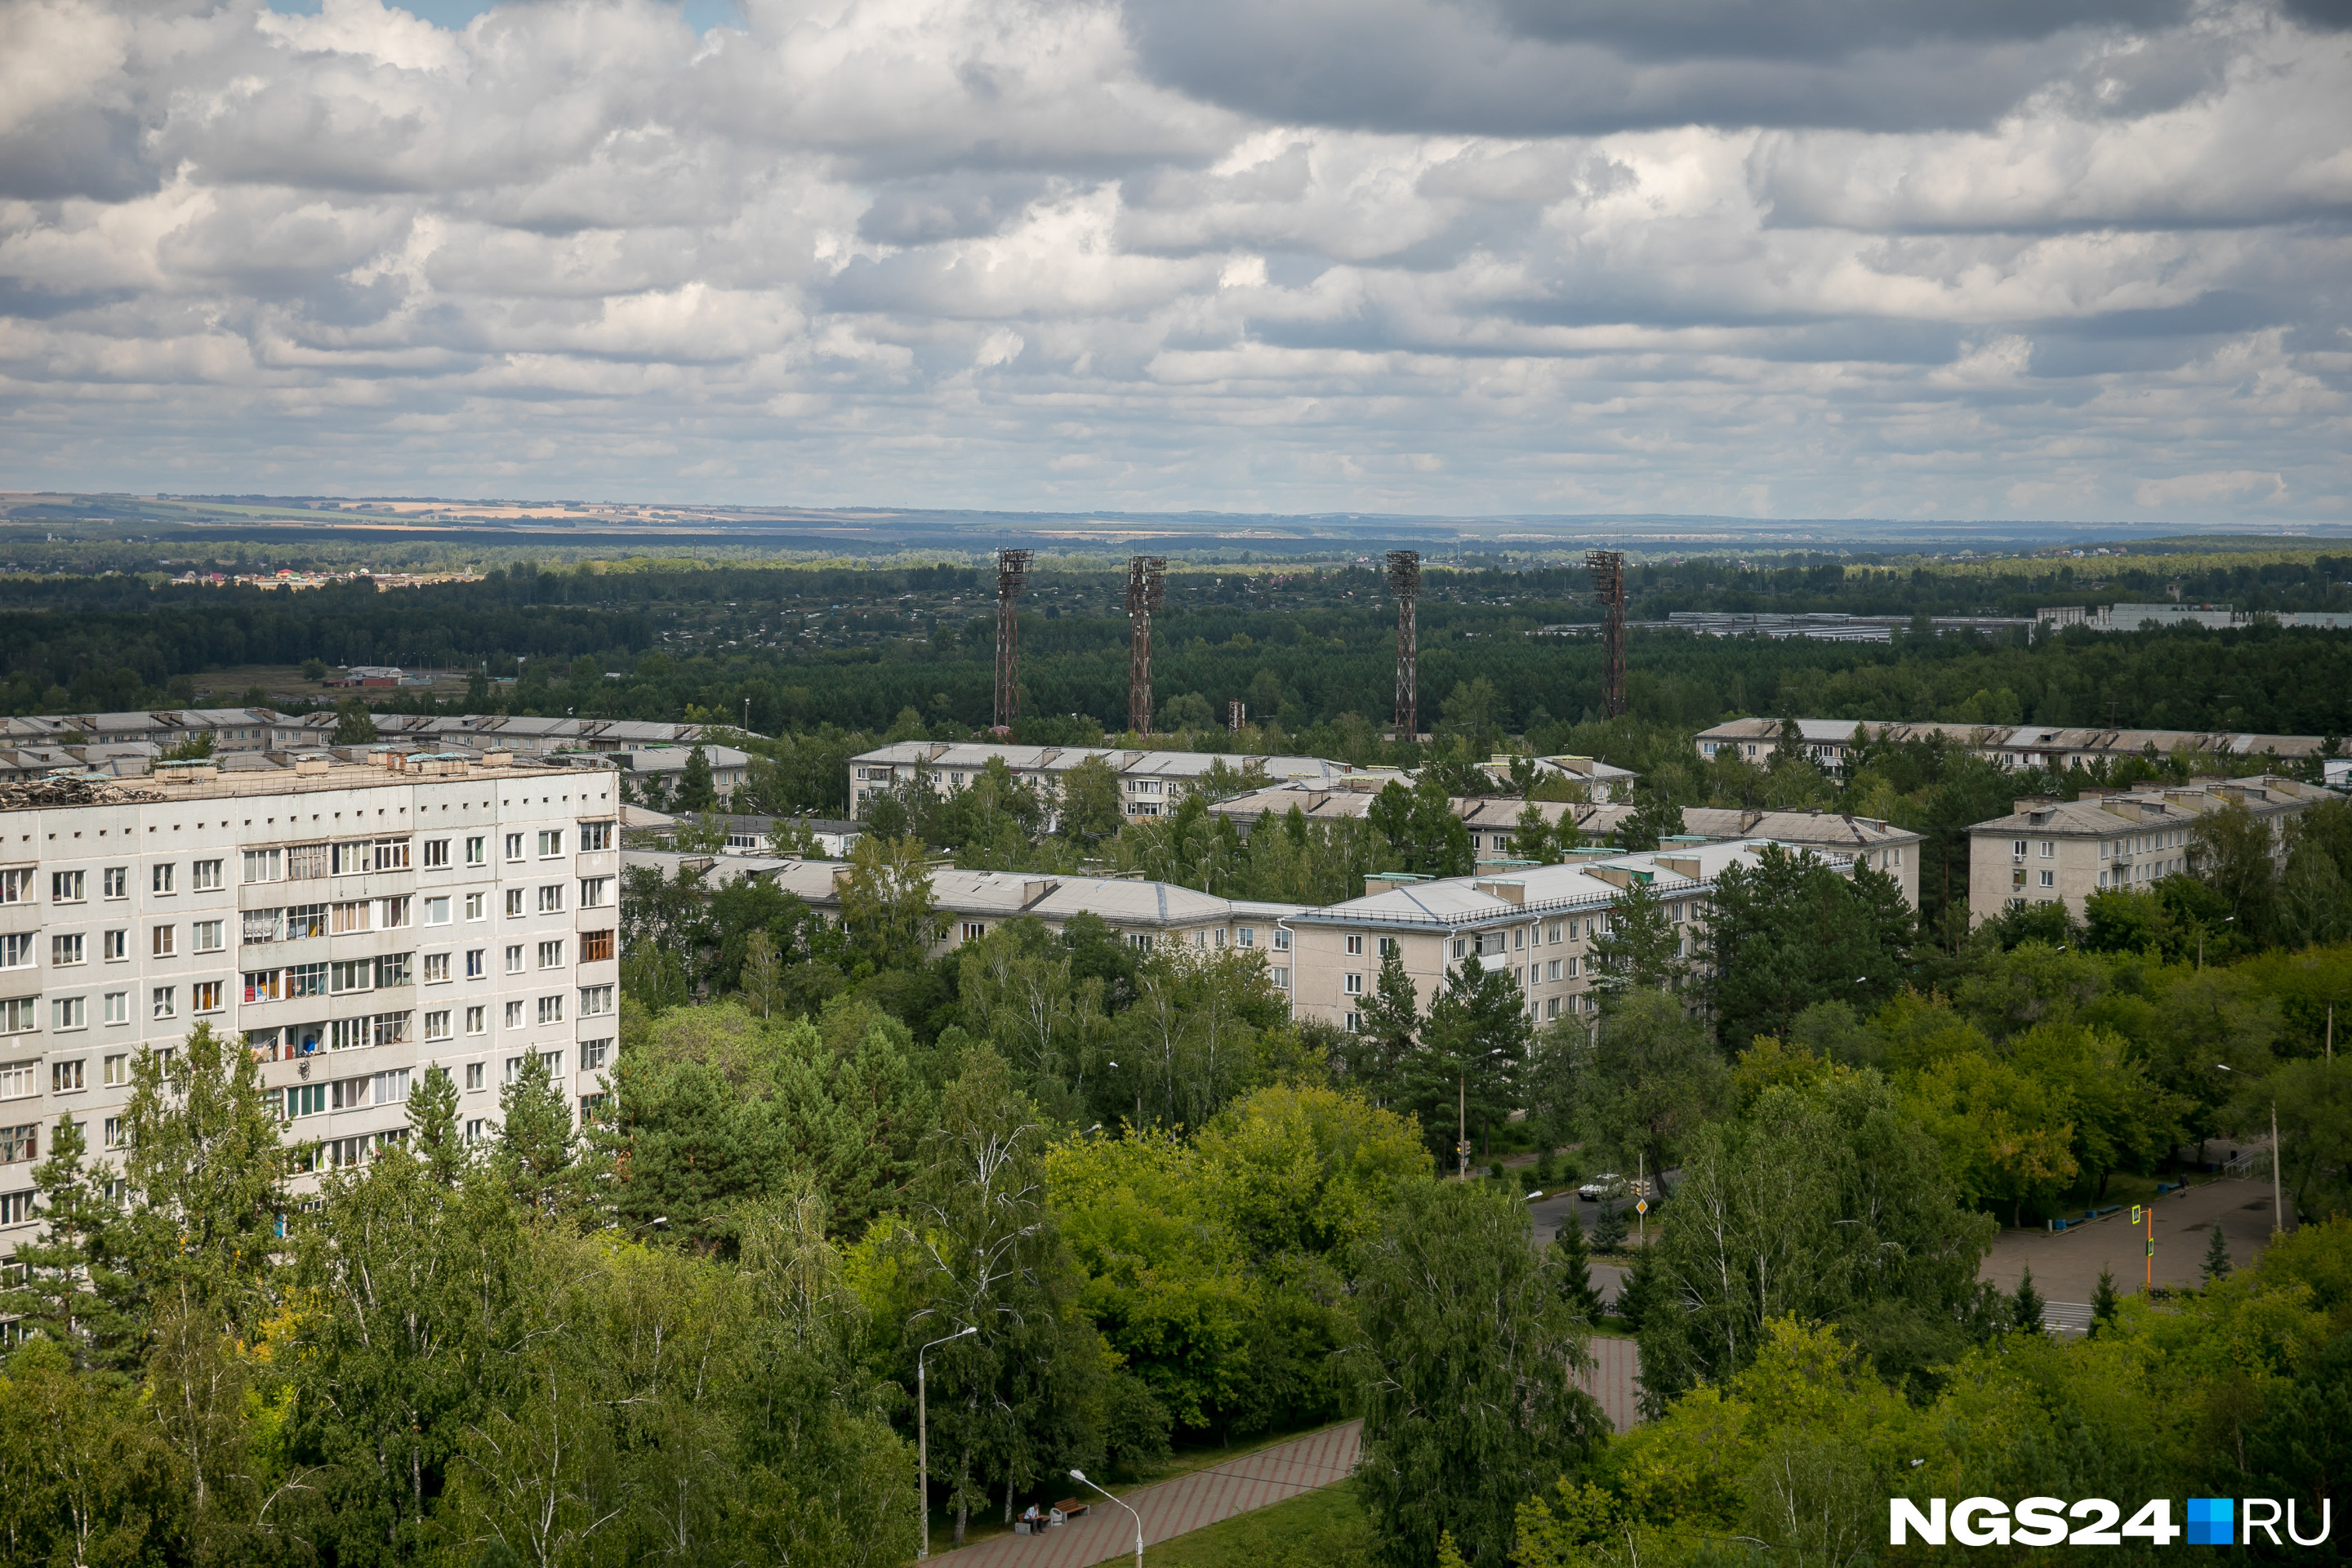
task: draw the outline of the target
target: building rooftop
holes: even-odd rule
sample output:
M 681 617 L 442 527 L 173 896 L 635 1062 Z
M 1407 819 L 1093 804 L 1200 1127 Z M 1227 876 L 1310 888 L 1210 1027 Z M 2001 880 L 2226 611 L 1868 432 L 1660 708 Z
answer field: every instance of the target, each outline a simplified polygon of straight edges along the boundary
M 2110 835 L 2124 830 L 2129 824 L 2168 818 L 2183 822 L 2231 803 L 2242 803 L 2258 813 L 2297 809 L 2318 801 L 2344 798 L 2337 791 L 2273 775 L 2256 775 L 2243 778 L 2192 780 L 2189 785 L 2087 792 L 2074 803 L 2026 797 L 2014 802 L 2012 813 L 1969 826 L 1970 833 L 2029 832 L 2048 837 Z
M 400 766 L 336 758 L 304 758 L 293 766 L 226 769 L 208 764 L 164 765 L 150 776 L 131 781 L 84 774 L 58 774 L 41 779 L 0 784 L 0 810 L 53 809 L 268 795 L 432 783 L 465 778 L 493 782 L 529 777 L 581 777 L 577 770 L 541 764 L 491 765 L 477 758 L 386 753 L 400 756 Z

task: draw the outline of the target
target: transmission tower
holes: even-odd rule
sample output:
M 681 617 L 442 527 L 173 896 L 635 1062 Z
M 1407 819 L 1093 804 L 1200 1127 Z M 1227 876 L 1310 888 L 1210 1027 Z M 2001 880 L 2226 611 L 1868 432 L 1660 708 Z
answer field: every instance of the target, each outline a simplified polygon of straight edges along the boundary
M 1152 613 L 1164 604 L 1164 558 L 1139 555 L 1131 558 L 1126 593 L 1126 605 L 1130 624 L 1130 667 L 1129 729 L 1140 735 L 1151 732 L 1153 708 L 1150 643 Z
M 998 551 L 998 623 L 996 641 L 996 684 L 994 708 L 995 726 L 1008 731 L 1017 713 L 1017 624 L 1014 603 L 1025 586 L 1025 577 L 1034 555 L 1032 551 L 1009 549 Z
M 1620 552 L 1588 550 L 1586 561 L 1595 595 L 1604 611 L 1604 665 L 1602 685 L 1602 710 L 1605 717 L 1621 716 L 1627 710 L 1623 558 Z
M 1386 552 L 1386 581 L 1398 604 L 1397 663 L 1395 699 L 1395 722 L 1400 741 L 1411 742 L 1417 735 L 1417 602 L 1421 581 L 1420 555 L 1414 551 L 1396 550 Z

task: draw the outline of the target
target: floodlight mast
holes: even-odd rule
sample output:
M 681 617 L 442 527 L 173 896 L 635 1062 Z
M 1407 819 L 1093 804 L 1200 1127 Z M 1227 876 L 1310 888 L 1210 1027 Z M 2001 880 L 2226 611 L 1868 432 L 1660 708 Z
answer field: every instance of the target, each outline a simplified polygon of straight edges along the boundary
M 1125 603 L 1130 622 L 1130 678 L 1129 729 L 1141 736 L 1151 731 L 1153 707 L 1150 649 L 1152 613 L 1164 605 L 1165 558 L 1137 555 L 1130 560 Z
M 1591 550 L 1585 555 L 1595 597 L 1604 611 L 1603 635 L 1604 649 L 1601 701 L 1604 717 L 1620 717 L 1627 710 L 1623 555 L 1619 552 Z
M 1411 742 L 1417 736 L 1417 601 L 1421 585 L 1421 558 L 1416 551 L 1394 550 L 1385 552 L 1386 581 L 1398 604 L 1397 659 L 1395 699 L 1395 723 L 1400 742 Z
M 1025 578 L 1034 554 L 1032 551 L 1007 549 L 997 552 L 998 622 L 996 642 L 996 679 L 994 721 L 998 730 L 1009 730 L 1017 713 L 1017 620 L 1014 602 L 1025 587 Z

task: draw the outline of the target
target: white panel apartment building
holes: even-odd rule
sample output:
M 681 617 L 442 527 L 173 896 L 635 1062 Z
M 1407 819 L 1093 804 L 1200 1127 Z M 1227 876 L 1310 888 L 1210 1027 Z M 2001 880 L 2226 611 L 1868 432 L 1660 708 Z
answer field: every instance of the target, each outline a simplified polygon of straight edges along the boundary
M 458 1081 L 461 1129 L 478 1139 L 498 1126 L 498 1088 L 531 1053 L 547 1057 L 575 1106 L 601 1093 L 616 1032 L 618 848 L 616 775 L 609 771 L 485 765 L 455 759 L 401 759 L 390 765 L 320 761 L 269 773 L 184 769 L 115 793 L 147 799 L 0 812 L 0 1253 L 27 1213 L 32 1170 L 62 1115 L 86 1124 L 94 1152 L 117 1146 L 136 1052 L 175 1047 L 199 1022 L 249 1043 L 289 1142 L 320 1143 L 322 1165 L 347 1165 L 406 1128 L 405 1096 L 426 1064 L 443 1064 Z

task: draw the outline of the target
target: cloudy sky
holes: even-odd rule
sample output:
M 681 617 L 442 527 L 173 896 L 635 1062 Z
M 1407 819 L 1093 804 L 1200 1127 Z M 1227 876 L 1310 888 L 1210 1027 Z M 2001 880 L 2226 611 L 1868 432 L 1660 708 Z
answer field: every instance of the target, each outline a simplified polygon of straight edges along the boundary
M 2352 522 L 2352 0 L 0 0 L 0 489 L 251 490 L 1101 509 L 1338 510 Z

